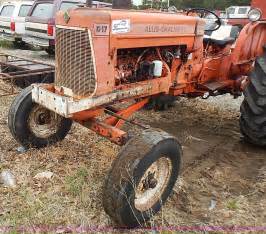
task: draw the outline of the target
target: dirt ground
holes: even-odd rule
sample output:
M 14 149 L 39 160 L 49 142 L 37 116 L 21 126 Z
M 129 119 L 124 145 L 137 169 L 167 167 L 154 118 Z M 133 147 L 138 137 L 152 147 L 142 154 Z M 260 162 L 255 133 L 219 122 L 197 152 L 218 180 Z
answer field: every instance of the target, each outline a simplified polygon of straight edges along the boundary
M 196 226 L 200 225 L 225 226 L 261 227 L 266 226 L 266 151 L 243 142 L 238 128 L 239 109 L 242 99 L 234 100 L 229 94 L 222 97 L 211 98 L 207 100 L 182 98 L 176 102 L 175 107 L 163 112 L 141 110 L 134 118 L 153 127 L 162 129 L 176 136 L 182 144 L 184 152 L 182 174 L 175 187 L 174 192 L 161 212 L 151 221 L 151 225 L 167 227 L 176 226 Z M 8 189 L 0 186 L 0 226 L 64 225 L 71 225 L 95 227 L 112 227 L 113 224 L 102 208 L 102 187 L 108 171 L 120 148 L 87 130 L 75 125 L 65 140 L 59 144 L 38 151 L 33 149 L 23 154 L 18 154 L 17 149 L 19 145 L 15 142 L 8 130 L 7 123 L 8 110 L 13 98 L 0 98 L 0 170 L 9 169 L 16 175 L 18 186 L 14 189 Z M 53 63 L 53 59 L 42 52 L 19 51 L 12 50 L 13 53 Z M 37 180 L 33 178 L 38 172 L 49 171 L 54 173 L 54 177 L 50 180 Z

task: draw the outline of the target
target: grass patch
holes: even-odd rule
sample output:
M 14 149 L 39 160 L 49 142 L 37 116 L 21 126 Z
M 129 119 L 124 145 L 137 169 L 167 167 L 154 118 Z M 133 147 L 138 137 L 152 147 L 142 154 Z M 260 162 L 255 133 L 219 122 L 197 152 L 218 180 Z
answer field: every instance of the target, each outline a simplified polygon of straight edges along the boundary
M 231 210 L 236 210 L 240 207 L 238 207 L 238 202 L 235 200 L 230 200 L 227 204 L 227 208 Z
M 83 188 L 86 183 L 86 180 L 88 176 L 88 172 L 87 169 L 83 168 L 80 168 L 79 170 L 72 175 L 66 177 L 65 184 L 67 191 L 74 196 L 79 196 L 77 195 L 81 194 Z
M 13 43 L 9 41 L 3 40 L 0 39 L 0 47 L 5 48 L 13 48 Z

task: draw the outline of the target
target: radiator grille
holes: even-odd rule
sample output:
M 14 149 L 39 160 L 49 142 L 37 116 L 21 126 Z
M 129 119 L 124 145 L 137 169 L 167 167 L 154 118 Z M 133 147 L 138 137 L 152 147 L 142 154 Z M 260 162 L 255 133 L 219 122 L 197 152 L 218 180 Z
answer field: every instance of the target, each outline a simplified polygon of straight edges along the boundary
M 96 86 L 96 79 L 94 66 L 93 51 L 91 45 L 90 35 L 88 30 L 71 29 L 61 28 L 57 28 L 56 31 L 56 75 L 55 84 L 58 86 L 62 86 L 71 89 L 75 96 L 89 96 L 93 94 L 95 90 Z

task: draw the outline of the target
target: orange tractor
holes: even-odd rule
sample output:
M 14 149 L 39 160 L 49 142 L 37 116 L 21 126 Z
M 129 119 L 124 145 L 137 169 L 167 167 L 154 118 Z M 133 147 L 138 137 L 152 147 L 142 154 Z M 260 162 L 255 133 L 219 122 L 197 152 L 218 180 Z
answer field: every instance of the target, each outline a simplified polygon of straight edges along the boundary
M 232 31 L 225 37 L 214 36 L 219 30 L 223 31 L 222 35 L 227 35 L 218 16 L 214 15 L 217 19 L 211 33 L 205 34 L 205 20 L 201 17 L 210 11 L 203 9 L 194 9 L 181 13 L 167 12 L 169 13 L 100 9 L 80 8 L 58 13 L 57 18 L 56 36 L 57 40 L 56 53 L 56 75 L 54 85 L 36 84 L 22 91 L 12 104 L 9 115 L 9 128 L 15 139 L 23 146 L 40 148 L 63 140 L 71 128 L 72 122 L 76 122 L 117 144 L 123 147 L 114 162 L 106 180 L 103 203 L 106 211 L 116 223 L 122 226 L 134 227 L 145 222 L 158 212 L 169 196 L 179 175 L 182 152 L 180 144 L 176 138 L 158 129 L 152 129 L 130 119 L 131 115 L 147 105 L 159 109 L 166 107 L 178 96 L 201 97 L 205 98 L 229 93 L 238 98 L 244 90 L 245 99 L 241 107 L 240 129 L 246 141 L 261 146 L 266 146 L 266 57 L 264 53 L 266 42 L 266 2 L 259 0 L 254 0 L 249 15 L 251 21 L 241 32 L 238 38 L 230 37 Z M 141 131 L 133 137 L 121 128 L 125 123 L 137 126 Z

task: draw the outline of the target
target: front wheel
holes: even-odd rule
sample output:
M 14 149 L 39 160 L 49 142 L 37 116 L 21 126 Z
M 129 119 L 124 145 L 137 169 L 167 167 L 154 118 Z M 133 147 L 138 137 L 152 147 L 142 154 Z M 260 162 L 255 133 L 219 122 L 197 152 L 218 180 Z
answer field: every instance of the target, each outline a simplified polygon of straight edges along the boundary
M 23 49 L 25 46 L 25 42 L 21 40 L 15 40 L 13 43 L 14 47 L 19 49 Z
M 177 139 L 164 132 L 157 130 L 148 130 L 137 136 L 132 138 L 122 149 L 117 158 L 114 162 L 111 170 L 107 178 L 104 190 L 104 197 L 103 202 L 105 210 L 117 224 L 121 227 L 128 227 L 132 228 L 144 224 L 154 216 L 161 208 L 171 193 L 178 177 L 180 168 L 182 151 L 179 143 Z
M 255 67 L 253 71 L 250 76 L 250 82 L 244 92 L 245 99 L 244 100 L 241 107 L 240 128 L 245 140 L 250 143 L 259 146 L 266 146 L 266 57 L 261 57 L 256 60 Z
M 66 119 L 60 116 L 37 104 L 32 102 L 32 87 L 28 87 L 21 92 L 15 99 L 11 106 L 8 117 L 8 122 L 9 128 L 11 133 L 18 143 L 27 148 L 31 147 L 38 148 L 42 148 L 55 143 L 59 141 L 63 140 L 70 130 L 71 128 L 72 122 L 70 119 Z
M 51 46 L 52 47 L 47 47 L 49 48 L 45 49 L 46 53 L 52 56 L 56 55 L 55 54 L 55 48 Z

